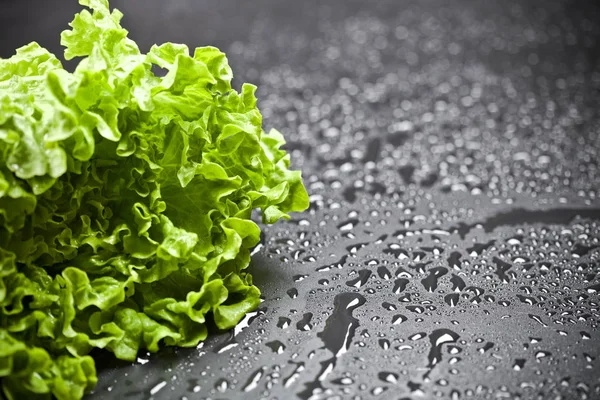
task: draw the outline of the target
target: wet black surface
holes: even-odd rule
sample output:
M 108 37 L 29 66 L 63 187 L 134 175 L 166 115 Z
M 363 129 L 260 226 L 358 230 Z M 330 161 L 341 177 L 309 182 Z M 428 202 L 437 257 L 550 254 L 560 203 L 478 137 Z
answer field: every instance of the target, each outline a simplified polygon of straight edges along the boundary
M 127 14 L 124 23 L 144 50 L 154 42 L 179 41 L 193 46 L 211 44 L 226 50 L 237 80 L 257 83 L 266 127 L 276 127 L 286 134 L 294 165 L 302 169 L 311 198 L 311 209 L 288 222 L 265 228 L 264 241 L 253 256 L 253 274 L 265 297 L 260 309 L 248 315 L 233 332 L 214 335 L 199 349 L 167 349 L 155 355 L 140 354 L 137 364 L 117 363 L 99 353 L 100 382 L 91 399 L 231 399 L 254 398 L 407 399 L 600 398 L 600 169 L 600 7 L 593 2 L 358 1 L 192 1 L 125 0 L 112 2 Z M 8 57 L 15 46 L 36 38 L 57 52 L 58 33 L 74 12 L 73 3 L 1 2 L 0 55 Z

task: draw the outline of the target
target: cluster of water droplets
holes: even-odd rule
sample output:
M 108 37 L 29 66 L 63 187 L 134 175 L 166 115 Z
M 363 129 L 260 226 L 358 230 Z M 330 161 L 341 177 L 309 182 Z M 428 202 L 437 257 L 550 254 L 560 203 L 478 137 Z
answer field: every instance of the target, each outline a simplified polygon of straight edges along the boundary
M 559 2 L 529 11 L 518 3 L 496 6 L 449 1 L 432 8 L 419 1 L 400 11 L 394 1 L 352 2 L 338 8 L 309 1 L 291 5 L 299 21 L 310 20 L 310 33 L 277 7 L 255 21 L 247 36 L 232 44 L 228 55 L 239 79 L 258 83 L 265 124 L 284 131 L 295 168 L 302 168 L 311 201 L 309 210 L 288 222 L 264 228 L 262 240 L 253 253 L 252 275 L 263 293 L 263 303 L 231 332 L 214 334 L 197 349 L 168 349 L 156 355 L 141 355 L 135 365 L 118 365 L 102 370 L 97 398 L 119 391 L 126 398 L 204 399 L 235 398 L 280 399 L 405 399 L 600 398 L 600 336 L 600 171 L 598 167 L 600 71 L 586 52 L 600 36 L 599 26 Z M 264 27 L 280 23 L 278 35 Z

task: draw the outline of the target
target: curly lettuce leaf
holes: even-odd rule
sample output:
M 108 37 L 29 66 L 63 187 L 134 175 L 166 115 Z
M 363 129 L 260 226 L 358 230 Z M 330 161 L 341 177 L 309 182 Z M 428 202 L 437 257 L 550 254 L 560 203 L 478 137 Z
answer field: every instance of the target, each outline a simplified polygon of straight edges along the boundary
M 94 362 L 87 354 L 94 348 L 106 349 L 122 360 L 134 360 L 140 348 L 156 352 L 162 345 L 195 346 L 207 337 L 207 319 L 227 330 L 258 305 L 260 293 L 246 269 L 250 262 L 250 249 L 259 242 L 260 228 L 250 219 L 253 209 L 261 209 L 264 223 L 274 223 L 308 207 L 308 197 L 299 171 L 289 171 L 290 158 L 281 147 L 285 142 L 280 132 L 262 130 L 262 117 L 256 105 L 255 86 L 244 84 L 239 93 L 231 87 L 232 72 L 225 55 L 214 47 L 196 48 L 191 54 L 186 45 L 166 43 L 142 54 L 120 24 L 122 13 L 110 10 L 107 0 L 79 0 L 90 9 L 79 13 L 62 36 L 66 59 L 82 57 L 73 74 L 64 70 L 57 58 L 34 42 L 18 50 L 14 57 L 0 61 L 0 377 L 4 394 L 10 399 L 39 398 L 78 399 L 94 388 L 96 381 Z M 152 72 L 155 65 L 168 71 L 162 78 Z

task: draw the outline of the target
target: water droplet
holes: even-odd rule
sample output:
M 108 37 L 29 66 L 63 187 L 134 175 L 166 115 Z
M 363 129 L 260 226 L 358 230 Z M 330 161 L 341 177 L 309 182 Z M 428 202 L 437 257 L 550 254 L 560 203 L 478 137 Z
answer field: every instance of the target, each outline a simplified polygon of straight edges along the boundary
M 520 302 L 529 305 L 533 305 L 538 304 L 537 300 L 534 298 L 529 296 L 525 296 L 518 294 L 516 295 Z
M 510 278 L 507 274 L 507 273 L 512 267 L 512 265 L 501 260 L 497 257 L 493 257 L 493 261 L 496 265 L 496 268 L 495 273 L 503 283 L 508 283 L 510 282 Z
M 325 347 L 333 354 L 333 357 L 321 363 L 321 368 L 316 380 L 306 383 L 306 389 L 297 395 L 303 398 L 309 398 L 316 389 L 322 389 L 319 382 L 325 379 L 328 374 L 332 372 L 335 367 L 337 358 L 338 358 L 348 351 L 356 330 L 359 325 L 359 321 L 352 315 L 353 311 L 364 304 L 366 300 L 362 295 L 355 293 L 343 293 L 336 295 L 334 301 L 334 311 L 327 319 L 325 323 L 325 328 L 316 335 L 323 341 Z
M 452 269 L 459 270 L 461 269 L 460 260 L 462 258 L 462 254 L 461 254 L 457 251 L 453 251 L 448 258 L 448 264 Z
M 216 382 L 214 387 L 218 392 L 223 393 L 227 390 L 229 386 L 229 382 L 226 380 L 222 378 Z
M 295 275 L 293 276 L 293 280 L 294 282 L 298 282 L 302 281 L 308 277 L 310 275 L 304 274 L 298 274 L 300 275 Z
M 298 330 L 303 331 L 308 331 L 312 329 L 313 325 L 310 323 L 313 316 L 313 314 L 311 313 L 304 313 L 303 318 L 299 321 L 297 322 L 296 326 Z
M 533 314 L 528 314 L 529 318 L 530 318 L 538 323 L 544 327 L 547 327 L 548 325 L 542 321 L 542 319 L 540 317 Z
M 398 294 L 404 291 L 406 288 L 409 282 L 409 280 L 405 278 L 396 278 L 394 282 L 393 293 Z
M 455 343 L 460 337 L 458 334 L 451 330 L 447 329 L 435 329 L 429 336 L 431 345 L 431 349 L 428 355 L 428 366 L 429 370 L 426 376 L 430 373 L 434 366 L 438 364 L 442 359 L 442 345 L 450 343 Z
M 409 253 L 405 250 L 401 248 L 399 244 L 392 243 L 385 249 L 383 251 L 384 254 L 388 254 L 392 255 L 398 259 L 400 260 L 404 260 L 409 259 Z
M 395 276 L 399 278 L 412 278 L 412 274 L 401 267 L 398 267 L 395 273 Z
M 422 389 L 422 385 L 418 383 L 411 381 L 410 380 L 407 384 L 407 386 L 411 392 L 417 396 L 422 396 L 425 394 L 423 390 Z
M 586 288 L 587 292 L 591 294 L 600 292 L 600 283 L 597 284 L 593 285 L 592 285 Z
M 419 332 L 409 336 L 408 340 L 414 341 L 422 339 L 428 335 L 424 332 Z
M 354 381 L 352 378 L 348 377 L 344 377 L 340 378 L 332 380 L 332 383 L 346 386 L 351 385 L 355 382 Z
M 483 347 L 478 349 L 478 352 L 482 354 L 486 352 L 494 347 L 494 343 L 492 342 L 487 342 Z
M 269 342 L 265 343 L 274 353 L 281 354 L 283 353 L 286 347 L 285 346 L 282 342 L 278 340 L 276 340 Z
M 426 278 L 422 279 L 421 282 L 424 288 L 429 292 L 433 292 L 437 289 L 438 285 L 438 280 L 440 278 L 448 273 L 448 269 L 444 267 L 437 267 L 430 269 L 429 274 Z
M 552 355 L 552 353 L 547 351 L 537 351 L 535 354 L 535 358 L 538 359 L 544 358 L 548 357 Z
M 302 362 L 297 362 L 299 363 L 290 362 L 297 365 L 296 366 L 294 370 L 284 381 L 284 388 L 288 388 L 293 385 L 300 375 L 300 373 L 304 371 L 306 365 Z
M 444 297 L 445 302 L 452 307 L 454 307 L 458 304 L 460 296 L 458 293 L 450 293 Z
M 492 247 L 495 243 L 495 240 L 491 240 L 485 243 L 476 243 L 471 247 L 466 249 L 468 253 L 471 257 L 476 257 L 480 255 L 485 251 Z
M 382 394 L 383 393 L 389 389 L 385 387 L 376 387 L 371 390 L 371 394 L 374 396 L 378 396 Z
M 359 288 L 365 285 L 371 275 L 371 271 L 365 269 L 363 270 L 358 271 L 358 277 L 354 279 L 350 280 L 346 282 L 346 285 L 351 286 L 357 288 Z
M 449 279 L 452 285 L 452 291 L 457 292 L 459 292 L 466 288 L 466 284 L 462 278 L 454 274 L 451 275 L 453 276 Z
M 369 243 L 367 242 L 363 242 L 365 243 L 357 243 L 346 247 L 346 249 L 349 253 L 354 254 L 358 252 L 358 250 L 359 250 L 366 247 Z
M 330 270 L 335 268 L 340 269 L 345 265 L 349 256 L 350 255 L 346 254 L 340 258 L 341 259 L 336 262 L 331 264 L 325 265 L 316 269 L 316 271 L 321 272 L 326 272 Z
M 150 390 L 150 394 L 153 396 L 161 390 L 167 385 L 167 382 L 163 380 L 157 384 Z
M 387 280 L 391 279 L 392 276 L 390 271 L 389 270 L 389 269 L 384 266 L 380 266 L 377 270 L 378 276 L 382 279 Z
M 214 351 L 218 354 L 221 354 L 226 352 L 238 346 L 240 344 L 235 341 L 236 340 L 230 339 L 221 345 L 216 347 Z
M 283 317 L 279 317 L 277 325 L 278 328 L 285 329 L 289 327 L 291 323 L 291 321 L 289 318 Z
M 406 303 L 412 302 L 411 294 L 410 293 L 406 293 L 406 294 L 401 295 L 398 299 L 399 302 Z
M 405 316 L 401 314 L 397 314 L 392 317 L 392 325 L 398 325 L 406 321 L 407 321 L 408 318 Z
M 266 367 L 261 367 L 251 375 L 246 384 L 244 385 L 243 390 L 245 392 L 249 392 L 257 388 L 259 382 L 264 374 L 266 370 Z
M 580 335 L 583 340 L 587 340 L 591 339 L 591 335 L 588 333 L 584 331 L 580 331 Z
M 391 372 L 380 372 L 378 375 L 379 379 L 385 382 L 394 384 L 398 383 L 398 381 L 399 375 L 395 373 Z
M 346 231 L 351 230 L 357 225 L 359 221 L 355 218 L 352 218 L 350 219 L 339 224 L 338 224 L 337 228 L 341 231 Z
M 522 370 L 526 362 L 526 359 L 520 358 L 516 359 L 515 360 L 513 366 L 513 370 L 518 371 Z

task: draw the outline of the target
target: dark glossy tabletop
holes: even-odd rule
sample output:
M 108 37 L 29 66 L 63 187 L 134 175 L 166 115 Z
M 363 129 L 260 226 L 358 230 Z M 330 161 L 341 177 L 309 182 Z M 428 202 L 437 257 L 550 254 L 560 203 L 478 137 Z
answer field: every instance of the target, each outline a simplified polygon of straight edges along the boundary
M 97 353 L 100 382 L 90 399 L 396 399 L 600 399 L 600 6 L 591 1 L 511 1 L 493 2 L 458 0 L 360 1 L 113 0 L 111 4 L 125 12 L 124 25 L 143 50 L 166 41 L 218 46 L 228 54 L 237 87 L 243 82 L 256 83 L 266 129 L 277 128 L 285 134 L 294 167 L 301 169 L 312 200 L 310 209 L 287 222 L 264 228 L 264 239 L 255 252 L 251 269 L 265 301 L 231 332 L 216 333 L 198 349 L 166 349 L 155 355 L 140 354 L 136 364 L 114 362 L 109 354 Z M 0 2 L 0 56 L 11 56 L 13 49 L 34 39 L 58 53 L 58 35 L 79 8 L 75 1 L 12 0 Z

